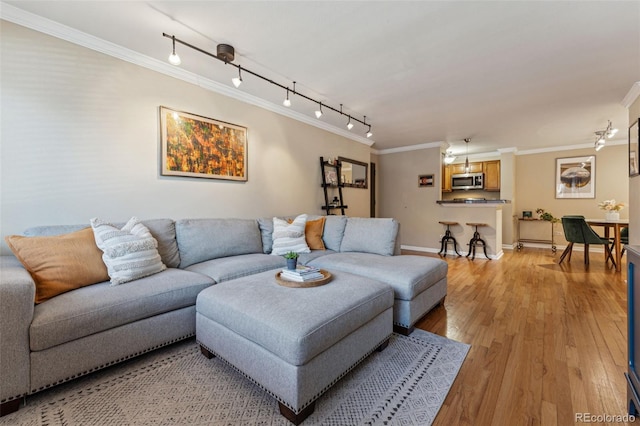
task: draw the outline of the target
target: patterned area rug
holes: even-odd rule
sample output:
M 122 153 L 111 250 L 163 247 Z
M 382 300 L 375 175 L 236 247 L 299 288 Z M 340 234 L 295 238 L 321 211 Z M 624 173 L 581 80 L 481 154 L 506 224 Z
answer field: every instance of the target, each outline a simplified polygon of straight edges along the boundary
M 259 387 L 217 358 L 208 360 L 201 354 L 195 341 L 191 339 L 29 397 L 25 406 L 16 413 L 0 418 L 0 425 L 198 425 L 272 425 L 291 425 L 279 412 L 277 402 Z M 317 401 L 315 411 L 302 425 L 381 425 L 426 426 L 433 422 L 469 350 L 469 346 L 420 330 L 416 330 L 408 337 L 394 334 L 388 347 L 382 352 L 375 352 L 341 380 Z

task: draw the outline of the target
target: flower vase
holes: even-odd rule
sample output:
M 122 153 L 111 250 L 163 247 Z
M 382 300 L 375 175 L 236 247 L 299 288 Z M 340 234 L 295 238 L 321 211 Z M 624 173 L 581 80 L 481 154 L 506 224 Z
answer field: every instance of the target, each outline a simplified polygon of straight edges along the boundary
M 615 211 L 607 211 L 605 214 L 605 219 L 608 221 L 616 221 L 620 219 L 620 215 L 619 212 Z

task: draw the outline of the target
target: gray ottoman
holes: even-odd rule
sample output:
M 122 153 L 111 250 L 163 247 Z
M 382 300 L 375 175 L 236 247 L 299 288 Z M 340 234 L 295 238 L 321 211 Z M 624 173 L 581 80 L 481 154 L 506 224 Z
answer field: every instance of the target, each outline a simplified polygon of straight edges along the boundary
M 298 424 L 314 411 L 316 399 L 356 365 L 376 349 L 384 349 L 392 332 L 394 293 L 390 286 L 375 280 L 342 272 L 333 273 L 333 280 L 326 285 L 309 288 L 289 288 L 278 285 L 275 279 L 276 271 L 270 271 L 217 284 L 202 291 L 198 296 L 196 306 L 196 337 L 206 357 L 219 356 L 265 389 L 278 400 L 281 413 L 294 424 Z
M 333 271 L 348 271 L 354 274 L 374 278 L 393 287 L 395 293 L 394 316 L 394 332 L 407 335 L 413 331 L 415 323 L 437 305 L 443 303 L 447 293 L 447 281 L 448 265 L 445 260 L 423 256 L 409 255 L 383 256 L 367 253 L 336 253 L 320 257 L 309 262 L 309 265 Z

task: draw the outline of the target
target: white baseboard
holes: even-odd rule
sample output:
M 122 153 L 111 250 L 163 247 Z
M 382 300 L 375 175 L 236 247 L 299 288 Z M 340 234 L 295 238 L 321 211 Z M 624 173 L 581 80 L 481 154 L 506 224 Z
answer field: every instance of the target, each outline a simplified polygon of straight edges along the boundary
M 436 254 L 440 252 L 440 249 L 431 248 L 415 246 L 401 245 L 401 249 L 421 252 L 434 253 Z M 501 258 L 505 253 L 501 250 L 494 255 L 489 255 L 489 258 L 497 260 Z M 446 253 L 448 255 L 457 256 L 454 250 L 447 250 Z M 484 252 L 476 250 L 476 256 L 481 255 L 484 259 Z M 460 256 L 465 256 L 469 253 L 459 250 Z

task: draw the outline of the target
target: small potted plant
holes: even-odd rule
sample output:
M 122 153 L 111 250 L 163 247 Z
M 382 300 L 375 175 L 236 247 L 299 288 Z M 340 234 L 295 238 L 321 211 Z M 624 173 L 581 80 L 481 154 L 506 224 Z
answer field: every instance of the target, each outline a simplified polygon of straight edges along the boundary
M 291 251 L 284 255 L 285 258 L 287 263 L 287 269 L 291 270 L 295 270 L 297 267 L 297 260 L 299 256 L 299 254 L 295 252 Z

